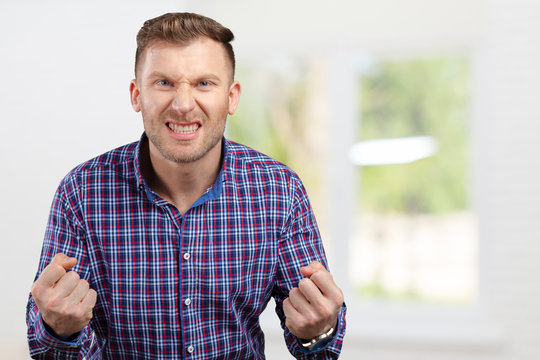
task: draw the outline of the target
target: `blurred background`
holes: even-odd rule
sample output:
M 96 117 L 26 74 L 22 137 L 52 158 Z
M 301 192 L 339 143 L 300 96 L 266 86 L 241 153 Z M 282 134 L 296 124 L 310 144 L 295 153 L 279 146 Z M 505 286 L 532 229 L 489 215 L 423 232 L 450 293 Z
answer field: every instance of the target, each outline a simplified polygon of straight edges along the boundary
M 4 287 L 0 301 L 0 357 L 7 359 L 27 359 L 25 305 L 38 263 L 42 239 L 53 194 L 61 178 L 77 164 L 113 148 L 138 139 L 143 129 L 140 115 L 131 111 L 128 88 L 133 72 L 136 33 L 145 20 L 172 11 L 193 11 L 212 17 L 235 32 L 237 76 L 244 88 L 237 113 L 229 119 L 226 137 L 265 152 L 288 165 L 304 179 L 323 237 L 332 273 L 344 291 L 349 314 L 342 359 L 519 360 L 540 358 L 540 239 L 537 219 L 540 215 L 540 168 L 538 164 L 540 121 L 540 3 L 533 0 L 412 0 L 258 1 L 166 0 L 158 2 L 47 1 L 0 2 L 1 57 L 0 62 L 0 108 L 2 112 L 0 231 L 0 264 Z M 269 359 L 289 359 L 272 302 L 261 318 L 267 339 L 266 354 Z

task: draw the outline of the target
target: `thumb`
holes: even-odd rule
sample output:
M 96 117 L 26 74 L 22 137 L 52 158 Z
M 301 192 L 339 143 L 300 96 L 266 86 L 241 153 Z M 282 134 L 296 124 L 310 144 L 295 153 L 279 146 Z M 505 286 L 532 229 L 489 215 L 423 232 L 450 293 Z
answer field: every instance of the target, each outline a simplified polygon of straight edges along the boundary
M 66 270 L 68 270 L 74 267 L 77 263 L 77 259 L 73 257 L 69 257 L 66 255 L 62 253 L 57 253 L 54 257 L 51 263 L 55 263 L 61 266 Z
M 310 277 L 317 271 L 325 269 L 323 265 L 319 262 L 317 261 L 313 261 L 308 265 L 300 268 L 300 271 L 302 275 L 309 278 Z

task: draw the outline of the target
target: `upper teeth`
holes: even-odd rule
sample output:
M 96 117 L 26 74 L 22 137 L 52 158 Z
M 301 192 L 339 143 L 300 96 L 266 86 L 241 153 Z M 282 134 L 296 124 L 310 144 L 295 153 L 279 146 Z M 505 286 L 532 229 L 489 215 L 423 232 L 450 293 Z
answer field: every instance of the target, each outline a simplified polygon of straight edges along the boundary
M 170 129 L 176 133 L 192 133 L 196 131 L 199 127 L 199 125 L 198 124 L 180 125 L 169 123 L 168 125 Z

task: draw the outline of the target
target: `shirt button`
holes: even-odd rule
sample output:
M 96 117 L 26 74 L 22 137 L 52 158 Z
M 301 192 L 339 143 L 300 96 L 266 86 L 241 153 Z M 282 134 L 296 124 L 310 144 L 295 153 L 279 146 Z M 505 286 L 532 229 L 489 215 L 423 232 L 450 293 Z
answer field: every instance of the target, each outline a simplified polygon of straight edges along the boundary
M 190 354 L 194 352 L 194 347 L 193 346 L 189 346 L 187 349 L 188 353 L 190 353 Z
M 183 257 L 185 260 L 189 260 L 190 259 L 190 255 L 187 251 L 186 253 L 184 253 Z
M 188 306 L 191 304 L 191 300 L 190 298 L 186 298 L 184 302 L 185 305 Z

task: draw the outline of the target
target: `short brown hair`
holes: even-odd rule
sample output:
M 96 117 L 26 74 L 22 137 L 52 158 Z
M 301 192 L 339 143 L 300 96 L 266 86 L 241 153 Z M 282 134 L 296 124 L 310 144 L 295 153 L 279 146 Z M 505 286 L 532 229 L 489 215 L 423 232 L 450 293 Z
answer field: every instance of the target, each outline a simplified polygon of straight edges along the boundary
M 214 20 L 198 14 L 190 13 L 167 13 L 158 17 L 145 21 L 137 35 L 137 46 L 135 62 L 135 75 L 137 72 L 137 68 L 141 55 L 151 42 L 161 40 L 174 44 L 181 45 L 185 45 L 191 41 L 201 37 L 207 37 L 223 44 L 232 66 L 232 73 L 234 79 L 235 65 L 235 57 L 233 49 L 230 43 L 234 38 L 234 36 L 230 29 L 223 26 Z

